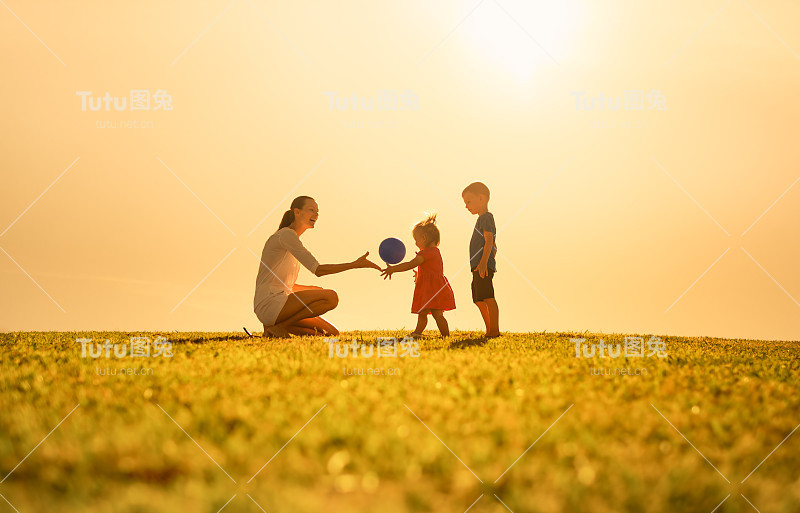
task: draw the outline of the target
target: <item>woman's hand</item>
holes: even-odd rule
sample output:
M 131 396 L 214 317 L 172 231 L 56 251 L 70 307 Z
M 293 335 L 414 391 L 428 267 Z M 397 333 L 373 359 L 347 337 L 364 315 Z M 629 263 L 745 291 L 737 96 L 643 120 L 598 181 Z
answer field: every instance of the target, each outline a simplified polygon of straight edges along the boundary
M 370 268 L 375 269 L 380 271 L 382 269 L 378 265 L 368 259 L 369 252 L 366 253 L 354 261 L 353 264 L 354 268 Z
M 383 275 L 384 280 L 387 278 L 391 279 L 392 274 L 395 272 L 395 266 L 389 265 L 388 264 L 386 268 L 382 270 L 381 275 L 382 277 Z

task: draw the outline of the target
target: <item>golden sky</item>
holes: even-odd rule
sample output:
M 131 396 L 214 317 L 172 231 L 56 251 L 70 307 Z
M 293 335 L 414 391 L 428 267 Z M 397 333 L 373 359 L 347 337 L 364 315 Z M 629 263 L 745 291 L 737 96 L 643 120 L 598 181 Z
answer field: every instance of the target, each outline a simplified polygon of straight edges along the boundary
M 3 2 L 0 8 L 2 123 L 0 130 L 0 330 L 238 330 L 242 325 L 261 330 L 251 306 L 260 250 L 294 195 L 312 195 L 320 203 L 320 221 L 301 239 L 322 263 L 335 263 L 373 252 L 385 237 L 399 237 L 412 249 L 411 227 L 429 211 L 438 212 L 445 271 L 456 293 L 457 309 L 448 315 L 452 329 L 479 329 L 483 324 L 470 296 L 467 247 L 474 219 L 464 208 L 459 193 L 471 181 L 482 180 L 491 188 L 500 254 L 495 284 L 503 331 L 569 330 L 798 340 L 800 329 L 800 154 L 796 143 L 800 104 L 800 5 L 790 1 L 533 2 L 520 0 L 304 3 L 245 0 L 210 2 Z M 342 301 L 327 317 L 341 329 L 413 328 L 411 272 L 384 283 L 377 274 L 362 270 L 318 279 L 303 271 L 301 282 L 336 288 Z M 127 101 L 124 110 L 82 110 L 82 93 L 98 99 L 107 94 Z M 149 110 L 130 105 L 131 91 L 149 91 Z

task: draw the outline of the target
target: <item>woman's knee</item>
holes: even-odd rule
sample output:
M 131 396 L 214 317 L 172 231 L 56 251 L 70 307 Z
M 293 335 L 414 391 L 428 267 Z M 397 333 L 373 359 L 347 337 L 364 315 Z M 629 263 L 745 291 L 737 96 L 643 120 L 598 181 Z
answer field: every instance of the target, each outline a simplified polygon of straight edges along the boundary
M 325 291 L 325 298 L 329 305 L 330 309 L 333 309 L 337 307 L 339 303 L 339 297 L 336 291 L 327 289 Z

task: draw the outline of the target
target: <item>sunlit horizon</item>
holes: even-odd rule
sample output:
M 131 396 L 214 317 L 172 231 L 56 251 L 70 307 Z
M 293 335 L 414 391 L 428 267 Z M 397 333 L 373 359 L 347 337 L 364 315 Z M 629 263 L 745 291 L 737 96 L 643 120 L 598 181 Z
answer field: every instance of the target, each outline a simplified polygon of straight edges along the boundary
M 794 123 L 800 113 L 796 92 L 800 83 L 800 6 L 779 2 L 702 5 L 686 1 L 632 6 L 624 3 L 487 1 L 480 3 L 369 5 L 269 5 L 254 0 L 208 4 L 140 2 L 107 24 L 86 13 L 106 6 L 92 1 L 80 8 L 55 2 L 0 8 L 4 67 L 3 188 L 0 194 L 0 331 L 100 330 L 261 331 L 252 306 L 259 253 L 294 196 L 310 195 L 320 204 L 320 221 L 301 240 L 323 264 L 349 261 L 367 251 L 378 262 L 378 244 L 387 237 L 399 237 L 413 255 L 411 228 L 429 212 L 437 212 L 445 272 L 454 289 L 457 308 L 448 316 L 452 330 L 481 330 L 482 320 L 469 295 L 468 242 L 475 219 L 464 208 L 460 193 L 469 182 L 483 180 L 493 192 L 490 207 L 498 223 L 498 272 L 495 279 L 502 331 L 627 333 L 797 340 L 800 327 L 799 223 L 800 193 Z M 342 330 L 411 329 L 412 274 L 385 281 L 366 269 L 316 279 L 303 269 L 299 282 L 337 289 L 341 304 L 326 317 Z M 133 89 L 150 92 L 150 109 L 81 110 L 82 92 L 130 99 Z M 169 95 L 171 109 L 154 109 L 157 90 Z

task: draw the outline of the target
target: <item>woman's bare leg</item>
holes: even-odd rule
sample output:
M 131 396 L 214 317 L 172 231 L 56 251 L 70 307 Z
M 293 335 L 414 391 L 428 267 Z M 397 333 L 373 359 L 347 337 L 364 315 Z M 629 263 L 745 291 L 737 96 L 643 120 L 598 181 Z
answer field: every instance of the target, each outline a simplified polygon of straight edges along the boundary
M 294 334 L 291 329 L 295 328 L 302 330 L 310 330 L 312 335 L 333 336 L 339 335 L 339 330 L 329 322 L 320 316 L 316 317 L 303 319 L 294 323 L 288 330 Z
M 265 335 L 284 338 L 290 336 L 289 327 L 302 320 L 317 317 L 335 308 L 338 304 L 338 296 L 335 291 L 326 289 L 303 290 L 289 295 L 286 302 L 278 316 L 274 325 L 265 327 Z
M 320 334 L 317 331 L 310 328 L 306 328 L 293 325 L 289 327 L 288 326 L 287 330 L 290 334 L 298 336 L 316 336 Z

